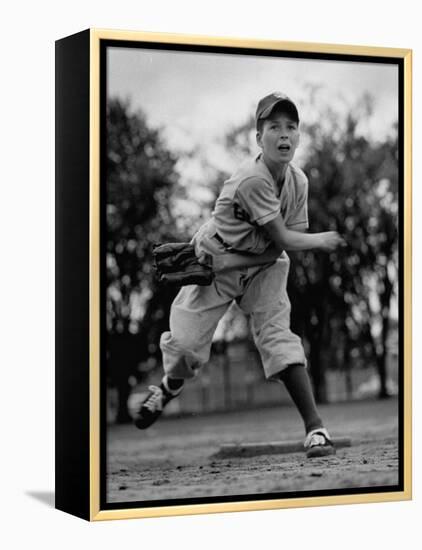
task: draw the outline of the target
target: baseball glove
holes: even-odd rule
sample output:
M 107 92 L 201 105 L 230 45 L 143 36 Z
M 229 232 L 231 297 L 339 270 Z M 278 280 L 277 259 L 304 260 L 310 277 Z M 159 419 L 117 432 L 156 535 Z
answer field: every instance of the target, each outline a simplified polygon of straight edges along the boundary
M 163 284 L 183 286 L 194 284 L 204 286 L 210 285 L 214 277 L 212 266 L 212 260 L 211 256 L 206 255 L 199 261 L 196 255 L 194 246 L 188 243 L 168 243 L 154 246 L 153 252 L 156 274 L 159 282 Z

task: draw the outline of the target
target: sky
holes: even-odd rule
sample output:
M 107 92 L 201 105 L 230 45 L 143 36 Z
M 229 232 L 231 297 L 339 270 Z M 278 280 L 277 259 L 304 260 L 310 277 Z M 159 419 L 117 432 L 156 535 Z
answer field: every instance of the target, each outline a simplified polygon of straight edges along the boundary
M 258 99 L 273 91 L 283 91 L 297 103 L 301 120 L 314 120 L 318 115 L 317 111 L 324 101 L 341 111 L 348 105 L 357 105 L 363 94 L 370 93 L 374 98 L 374 114 L 361 131 L 380 141 L 391 131 L 391 126 L 398 116 L 398 71 L 396 65 L 385 64 L 294 59 L 289 58 L 165 51 L 131 48 L 114 48 L 108 47 L 108 95 L 129 100 L 134 109 L 141 108 L 145 113 L 151 125 L 162 127 L 170 145 L 183 150 L 188 150 L 198 144 L 206 147 L 215 142 L 230 128 L 245 121 L 255 110 Z M 309 86 L 318 87 L 316 106 L 309 105 Z

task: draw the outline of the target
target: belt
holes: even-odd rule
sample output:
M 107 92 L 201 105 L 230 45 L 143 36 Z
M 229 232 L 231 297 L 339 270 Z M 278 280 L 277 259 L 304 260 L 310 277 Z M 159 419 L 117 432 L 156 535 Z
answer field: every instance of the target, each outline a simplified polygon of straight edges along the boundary
M 219 243 L 223 245 L 223 246 L 227 252 L 239 254 L 248 256 L 253 255 L 253 253 L 246 251 L 234 249 L 233 246 L 226 243 L 218 233 L 215 233 L 213 236 Z
M 234 252 L 233 248 L 224 241 L 221 236 L 217 233 L 216 232 L 213 236 L 219 243 L 223 245 L 223 246 L 227 251 Z

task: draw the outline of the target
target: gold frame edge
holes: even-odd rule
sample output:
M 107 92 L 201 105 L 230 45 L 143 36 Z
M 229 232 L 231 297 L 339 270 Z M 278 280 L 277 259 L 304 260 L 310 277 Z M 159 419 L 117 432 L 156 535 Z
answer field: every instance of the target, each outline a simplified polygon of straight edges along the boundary
M 134 519 L 175 516 L 241 512 L 248 511 L 260 511 L 280 509 L 304 508 L 318 506 L 324 506 L 377 503 L 411 500 L 407 491 L 398 492 L 372 493 L 352 495 L 339 495 L 295 498 L 291 499 L 274 499 L 268 500 L 205 504 L 199 504 L 155 507 L 151 508 L 125 508 L 113 510 L 101 510 L 93 517 L 93 521 L 105 521 L 119 519 Z
M 359 45 L 334 44 L 291 41 L 284 41 L 248 38 L 219 37 L 204 35 L 190 35 L 174 33 L 166 33 L 101 29 L 92 29 L 98 39 L 113 40 L 157 42 L 172 44 L 197 45 L 263 49 L 293 51 L 308 53 L 344 54 L 364 56 L 375 56 L 403 58 L 411 51 L 410 49 L 387 47 Z
M 404 312 L 403 316 L 404 330 L 403 348 L 404 374 L 404 390 L 403 394 L 404 420 L 404 489 L 412 499 L 412 51 L 408 50 L 404 58 L 404 179 L 404 259 L 403 295 L 404 303 Z

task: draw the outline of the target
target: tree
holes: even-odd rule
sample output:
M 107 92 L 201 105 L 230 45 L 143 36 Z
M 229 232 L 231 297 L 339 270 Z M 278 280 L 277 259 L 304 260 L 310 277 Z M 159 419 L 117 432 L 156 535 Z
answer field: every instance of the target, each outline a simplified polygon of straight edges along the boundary
M 106 255 L 107 269 L 106 308 L 108 376 L 111 384 L 117 387 L 119 395 L 119 406 L 118 421 L 128 421 L 127 400 L 130 389 L 129 378 L 139 376 L 138 365 L 149 360 L 150 367 L 159 357 L 159 335 L 167 327 L 169 307 L 174 295 L 174 291 L 158 289 L 153 276 L 152 248 L 155 243 L 179 239 L 170 207 L 170 198 L 177 181 L 175 169 L 176 159 L 166 147 L 159 131 L 151 128 L 142 112 L 132 113 L 129 104 L 113 98 L 107 107 L 106 222 Z
M 322 350 L 341 346 L 343 351 L 338 358 L 346 370 L 352 365 L 351 355 L 376 364 L 380 381 L 380 397 L 387 396 L 386 356 L 391 300 L 397 275 L 397 196 L 398 190 L 397 133 L 380 144 L 372 142 L 358 133 L 359 124 L 364 116 L 370 116 L 370 106 L 367 101 L 365 113 L 354 108 L 342 119 L 328 108 L 322 117 L 326 126 L 315 124 L 304 127 L 312 146 L 304 170 L 311 175 L 312 192 L 309 207 L 313 231 L 336 229 L 345 236 L 349 247 L 328 257 L 314 252 L 302 253 L 300 264 L 306 263 L 307 269 L 301 270 L 307 279 L 303 299 L 310 309 L 311 318 L 305 329 L 310 345 L 310 356 L 317 397 L 321 401 L 327 400 L 324 372 L 328 356 Z

